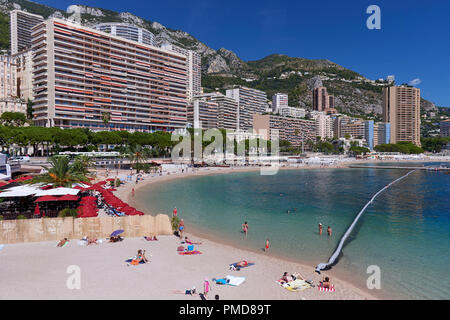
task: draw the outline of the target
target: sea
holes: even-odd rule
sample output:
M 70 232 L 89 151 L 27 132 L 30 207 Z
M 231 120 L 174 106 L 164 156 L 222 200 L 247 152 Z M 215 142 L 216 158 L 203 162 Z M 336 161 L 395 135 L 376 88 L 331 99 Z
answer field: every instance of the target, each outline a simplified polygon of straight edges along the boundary
M 197 176 L 148 185 L 136 191 L 135 200 L 151 212 L 171 214 L 173 208 L 177 206 L 178 214 L 185 221 L 186 231 L 221 241 L 243 249 L 260 251 L 269 238 L 271 254 L 281 258 L 313 266 L 328 261 L 339 241 L 359 212 L 375 193 L 394 180 L 407 173 L 407 169 L 338 168 L 322 168 L 305 170 L 281 170 L 275 175 L 261 175 L 259 171 Z M 379 297 L 393 299 L 450 299 L 450 174 L 440 171 L 421 171 L 417 170 L 379 195 L 363 214 L 345 244 L 340 258 L 331 270 L 361 288 Z M 395 163 L 396 166 L 448 166 L 450 163 Z M 244 237 L 241 227 L 245 221 L 249 226 L 248 236 Z M 318 223 L 323 224 L 323 234 L 318 234 Z M 332 231 L 331 237 L 326 234 L 328 225 Z M 374 289 L 367 288 L 368 279 Z M 389 166 L 393 163 L 382 163 Z

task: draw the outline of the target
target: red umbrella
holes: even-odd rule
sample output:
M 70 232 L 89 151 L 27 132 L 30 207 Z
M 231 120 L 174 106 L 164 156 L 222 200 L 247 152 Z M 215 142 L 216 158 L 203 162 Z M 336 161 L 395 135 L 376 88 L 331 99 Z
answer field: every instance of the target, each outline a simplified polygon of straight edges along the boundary
M 57 200 L 62 201 L 76 201 L 78 200 L 78 196 L 72 195 L 65 195 L 61 197 Z
M 42 202 L 55 201 L 59 201 L 59 198 L 53 196 L 47 195 L 45 196 L 40 197 L 34 202 Z
M 34 214 L 36 215 L 40 215 L 40 212 L 39 205 L 37 202 L 35 207 Z

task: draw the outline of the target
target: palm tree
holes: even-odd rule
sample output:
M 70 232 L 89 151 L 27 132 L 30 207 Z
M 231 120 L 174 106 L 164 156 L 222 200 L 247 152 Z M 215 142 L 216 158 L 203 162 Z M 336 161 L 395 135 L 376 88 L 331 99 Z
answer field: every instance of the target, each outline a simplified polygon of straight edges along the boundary
M 105 125 L 105 127 L 107 127 L 111 119 L 111 114 L 108 112 L 102 112 L 102 120 Z M 108 129 L 109 131 L 109 126 Z
M 137 145 L 139 146 L 132 147 L 131 153 L 129 157 L 130 161 L 131 162 L 133 167 L 136 169 L 136 173 L 139 173 L 143 168 L 143 164 L 148 158 L 148 150 L 144 149 L 141 146 Z
M 46 172 L 26 182 L 31 183 L 47 183 L 51 184 L 55 187 L 71 187 L 73 183 L 85 182 L 89 180 L 88 179 L 84 170 L 80 170 L 79 166 L 74 164 L 70 164 L 69 158 L 65 156 L 54 156 L 49 159 L 52 166 L 50 167 L 43 166 Z

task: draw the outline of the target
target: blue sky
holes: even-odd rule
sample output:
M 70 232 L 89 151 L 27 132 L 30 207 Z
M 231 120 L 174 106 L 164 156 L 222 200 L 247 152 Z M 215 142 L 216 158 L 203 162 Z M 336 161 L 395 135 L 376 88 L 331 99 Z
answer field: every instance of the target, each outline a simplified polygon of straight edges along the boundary
M 286 0 L 271 1 L 263 0 L 229 0 L 225 1 L 205 0 L 178 1 L 174 0 L 155 1 L 131 0 L 126 2 L 117 0 L 34 0 L 64 10 L 69 4 L 81 4 L 123 12 L 127 11 L 152 21 L 157 21 L 168 27 L 185 31 L 214 49 L 225 48 L 233 51 L 242 59 L 246 61 L 260 59 L 270 54 L 277 53 L 312 59 L 328 59 L 372 79 L 382 78 L 391 74 L 395 75 L 397 83 L 414 81 L 421 90 L 421 95 L 437 105 L 450 107 L 450 0 L 441 0 L 423 1 L 417 0 L 373 1 L 357 0 L 322 0 L 318 1 Z M 381 30 L 368 30 L 365 22 L 369 16 L 366 12 L 367 7 L 373 4 L 381 8 Z

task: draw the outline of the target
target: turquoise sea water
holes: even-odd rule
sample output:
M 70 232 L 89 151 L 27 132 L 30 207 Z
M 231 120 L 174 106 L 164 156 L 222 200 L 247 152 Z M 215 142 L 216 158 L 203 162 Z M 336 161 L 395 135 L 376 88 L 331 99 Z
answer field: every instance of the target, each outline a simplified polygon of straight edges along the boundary
M 136 200 L 144 205 L 152 212 L 170 213 L 176 205 L 180 216 L 185 220 L 188 232 L 193 229 L 202 234 L 223 240 L 236 246 L 253 250 L 261 250 L 267 237 L 271 244 L 271 254 L 309 264 L 313 267 L 320 262 L 327 262 L 337 243 L 356 215 L 371 197 L 384 186 L 407 172 L 402 170 L 358 169 L 315 169 L 311 170 L 283 170 L 273 176 L 263 176 L 256 172 L 221 174 L 210 176 L 194 177 L 150 185 L 136 192 Z M 450 175 L 442 172 L 417 171 L 380 195 L 364 214 L 343 251 L 343 257 L 333 269 L 364 289 L 367 276 L 366 270 L 369 265 L 378 265 L 381 270 L 381 289 L 376 293 L 395 298 L 418 299 L 450 299 L 450 277 L 448 273 L 450 261 Z M 249 229 L 248 237 L 245 241 L 240 229 L 243 221 L 248 221 Z M 318 222 L 325 226 L 322 236 L 318 235 Z M 333 234 L 330 238 L 326 235 L 327 225 L 332 226 Z

